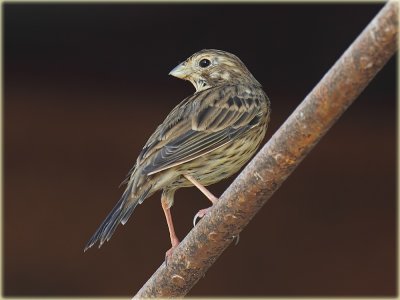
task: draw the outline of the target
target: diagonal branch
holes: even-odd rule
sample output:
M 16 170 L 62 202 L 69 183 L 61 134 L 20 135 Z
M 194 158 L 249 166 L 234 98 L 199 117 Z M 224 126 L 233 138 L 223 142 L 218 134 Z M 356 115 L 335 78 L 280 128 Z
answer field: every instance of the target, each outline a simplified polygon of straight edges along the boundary
M 275 134 L 224 193 L 214 207 L 184 239 L 168 262 L 168 267 L 163 263 L 136 295 L 135 298 L 150 297 L 180 297 L 186 295 L 233 240 L 233 236 L 237 236 L 266 202 L 348 107 L 358 96 L 397 50 L 398 20 L 398 1 L 388 2 L 385 6 L 303 101 Z

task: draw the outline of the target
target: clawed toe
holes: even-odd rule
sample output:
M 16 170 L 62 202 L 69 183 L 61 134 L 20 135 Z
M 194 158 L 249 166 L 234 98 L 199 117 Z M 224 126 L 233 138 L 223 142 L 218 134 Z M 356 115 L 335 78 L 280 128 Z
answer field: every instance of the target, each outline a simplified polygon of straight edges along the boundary
M 237 236 L 233 236 L 233 237 L 236 241 L 235 242 L 235 246 L 238 245 L 240 237 L 239 233 Z
M 196 224 L 197 219 L 202 218 L 205 216 L 210 208 L 211 207 L 200 210 L 199 211 L 194 217 L 193 221 L 193 225 L 195 228 Z
M 165 257 L 165 262 L 166 266 L 168 265 L 168 261 L 172 256 L 175 250 L 179 244 L 180 243 L 177 237 L 172 235 L 171 240 L 172 247 L 166 252 Z
M 174 246 L 172 247 L 166 252 L 165 257 L 165 263 L 167 267 L 168 265 L 168 260 L 172 257 L 173 253 L 177 246 Z

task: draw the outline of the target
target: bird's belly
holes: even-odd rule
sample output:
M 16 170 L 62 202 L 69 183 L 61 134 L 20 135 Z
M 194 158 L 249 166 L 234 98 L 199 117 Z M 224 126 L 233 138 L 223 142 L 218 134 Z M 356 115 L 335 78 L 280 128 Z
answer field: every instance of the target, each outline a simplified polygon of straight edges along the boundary
M 177 171 L 178 174 L 188 174 L 195 178 L 204 186 L 210 185 L 230 176 L 236 173 L 255 153 L 264 137 L 266 129 L 263 125 L 254 129 L 254 132 L 250 132 L 241 138 L 233 141 L 213 151 L 180 166 Z M 182 176 L 180 176 L 170 185 L 177 188 L 193 186 L 194 185 Z

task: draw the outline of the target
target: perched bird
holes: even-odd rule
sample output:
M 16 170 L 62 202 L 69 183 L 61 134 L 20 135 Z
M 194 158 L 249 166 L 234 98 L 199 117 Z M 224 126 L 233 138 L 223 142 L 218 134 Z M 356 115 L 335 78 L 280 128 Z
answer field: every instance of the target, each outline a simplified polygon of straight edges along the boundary
M 88 242 L 85 251 L 99 241 L 99 246 L 111 238 L 118 224 L 126 224 L 136 206 L 157 191 L 162 190 L 161 202 L 167 222 L 172 246 L 166 253 L 166 259 L 170 256 L 174 248 L 180 243 L 175 233 L 170 208 L 173 204 L 175 190 L 184 187 L 196 186 L 214 204 L 218 199 L 209 192 L 205 187 L 232 175 L 238 171 L 254 154 L 264 137 L 269 119 L 270 111 L 270 102 L 261 85 L 253 76 L 238 57 L 225 51 L 211 49 L 199 51 L 174 68 L 169 74 L 178 78 L 190 81 L 197 91 L 185 99 L 173 109 L 164 121 L 151 136 L 142 150 L 126 181 L 127 185 L 121 198 Z M 199 211 L 195 218 L 204 216 L 209 208 Z

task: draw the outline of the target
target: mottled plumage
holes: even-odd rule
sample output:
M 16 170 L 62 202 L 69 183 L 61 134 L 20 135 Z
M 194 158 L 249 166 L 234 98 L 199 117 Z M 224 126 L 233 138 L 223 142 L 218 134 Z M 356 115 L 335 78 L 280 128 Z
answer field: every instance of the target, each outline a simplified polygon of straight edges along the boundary
M 110 239 L 119 223 L 125 224 L 137 205 L 157 191 L 162 190 L 162 202 L 170 232 L 172 246 L 175 247 L 179 242 L 175 234 L 169 209 L 172 205 L 175 191 L 180 188 L 196 185 L 213 201 L 217 200 L 203 187 L 217 182 L 235 173 L 252 157 L 264 137 L 269 119 L 269 101 L 260 84 L 235 55 L 219 50 L 203 50 L 194 54 L 170 72 L 173 76 L 190 81 L 196 88 L 195 94 L 186 98 L 177 106 L 170 113 L 149 139 L 140 154 L 127 180 L 126 190 L 117 204 L 87 244 L 85 250 L 98 241 L 100 246 Z

